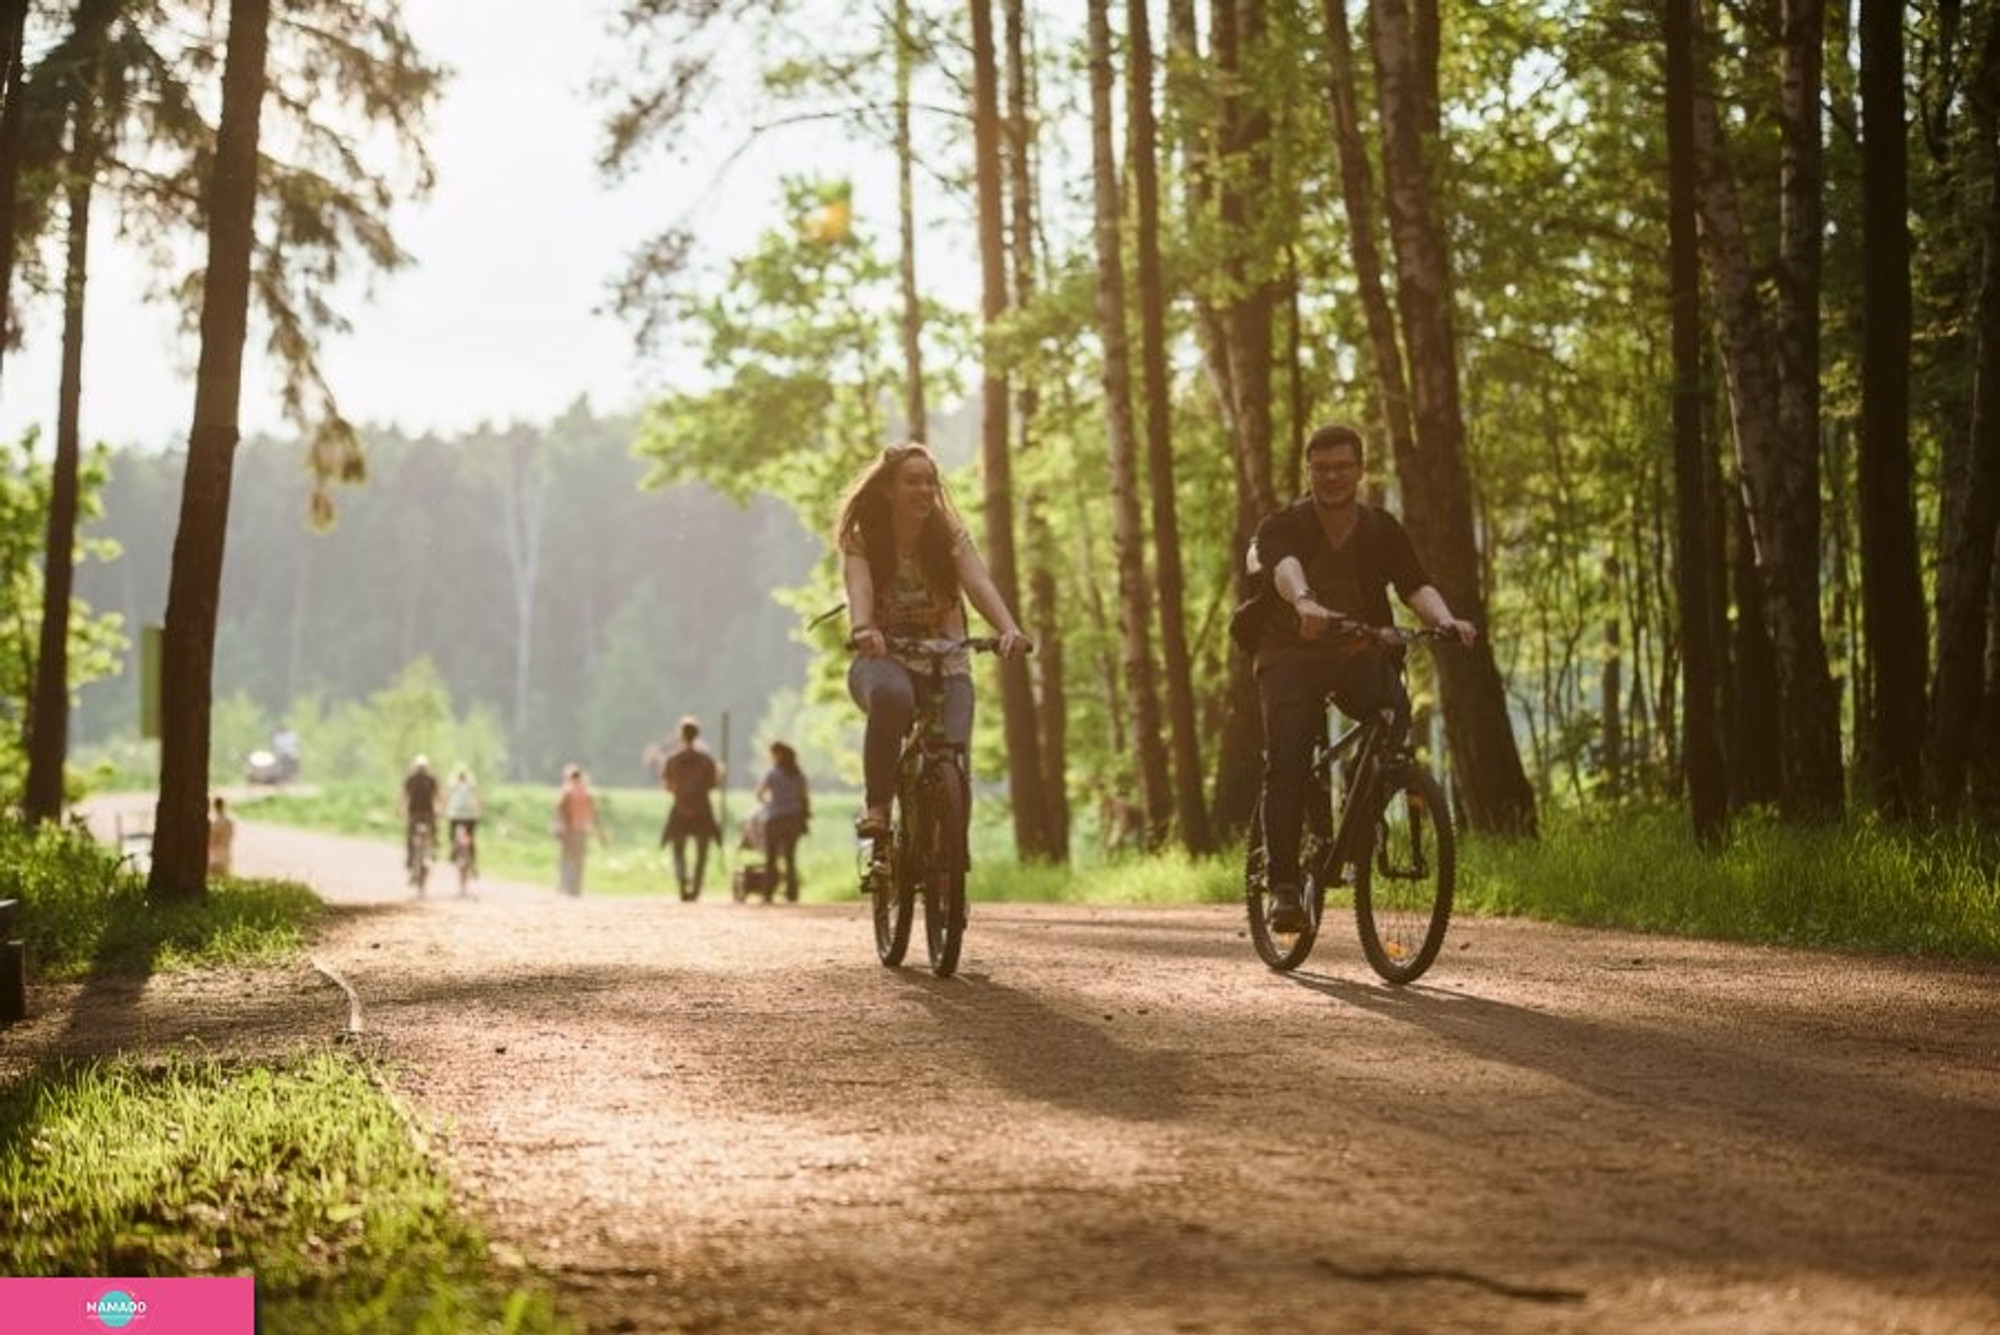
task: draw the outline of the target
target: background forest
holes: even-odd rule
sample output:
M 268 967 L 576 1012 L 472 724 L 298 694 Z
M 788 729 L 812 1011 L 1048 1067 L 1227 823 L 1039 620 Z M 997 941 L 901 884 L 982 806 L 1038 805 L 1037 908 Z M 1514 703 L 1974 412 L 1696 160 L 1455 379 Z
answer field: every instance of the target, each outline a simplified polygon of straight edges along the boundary
M 249 748 L 263 746 L 280 720 L 300 731 L 312 777 L 372 779 L 391 790 L 413 750 L 438 750 L 433 763 L 472 762 L 484 777 L 553 782 L 563 762 L 577 759 L 606 783 L 648 782 L 642 749 L 668 736 L 682 712 L 701 716 L 714 742 L 726 710 L 743 757 L 772 710 L 797 703 L 807 655 L 773 590 L 798 584 L 824 545 L 769 500 L 741 509 L 696 484 L 642 492 L 630 445 L 634 423 L 595 417 L 582 404 L 559 421 L 442 439 L 369 432 L 370 484 L 350 497 L 332 531 L 312 534 L 300 525 L 312 484 L 290 442 L 251 440 L 240 451 L 215 666 L 217 779 L 236 781 Z M 117 544 L 121 559 L 81 567 L 78 594 L 94 608 L 118 613 L 126 627 L 157 622 L 164 599 L 179 458 L 125 451 L 108 459 L 102 519 L 88 530 Z M 75 743 L 88 754 L 137 736 L 139 691 L 134 655 L 119 674 L 82 689 L 75 718 Z M 333 714 L 396 687 L 440 692 L 462 735 L 437 724 L 405 737 L 381 715 L 366 718 L 379 737 L 336 725 Z
M 574 752 L 617 774 L 684 708 L 785 728 L 787 691 L 837 706 L 836 655 L 808 650 L 796 629 L 839 596 L 821 538 L 843 483 L 889 439 L 938 437 L 989 564 L 1041 650 L 984 689 L 981 772 L 1004 785 L 1022 854 L 1065 858 L 1074 805 L 1116 795 L 1140 812 L 1142 843 L 1211 851 L 1242 827 L 1258 762 L 1253 682 L 1221 634 L 1255 520 L 1296 494 L 1302 438 L 1330 417 L 1363 425 L 1377 497 L 1403 515 L 1438 586 L 1487 636 L 1420 669 L 1420 703 L 1466 822 L 1476 832 L 1533 832 L 1551 807 L 1684 804 L 1705 841 L 1755 805 L 1815 823 L 1861 808 L 1918 818 L 1999 804 L 2000 656 L 1992 578 L 2000 490 L 1999 24 L 1989 6 L 1753 0 L 1611 4 L 1087 0 L 1086 6 L 896 0 L 831 29 L 812 3 L 628 0 L 617 17 L 629 54 L 605 81 L 604 170 L 614 178 L 720 117 L 755 135 L 794 118 L 836 122 L 895 185 L 894 201 L 821 164 L 800 163 L 762 233 L 697 239 L 670 222 L 610 277 L 643 352 L 685 369 L 636 422 L 570 417 L 445 440 L 355 434 L 312 364 L 313 247 L 395 261 L 368 189 L 316 213 L 297 173 L 265 172 L 251 299 L 291 358 L 302 441 L 242 449 L 215 638 L 213 689 L 270 712 L 337 707 L 427 659 L 460 707 L 481 709 L 516 775 L 541 774 Z M 79 586 L 90 606 L 153 619 L 177 465 L 121 455 L 100 500 L 128 554 Z M 389 18 L 347 54 L 381 76 L 367 105 L 421 161 L 422 110 L 442 73 L 387 38 Z M 27 280 L 55 282 L 63 181 L 72 217 L 97 185 L 128 211 L 154 198 L 130 171 L 68 172 L 48 153 Z M 140 41 L 163 10 L 82 4 L 29 11 L 81 43 L 88 20 Z M 85 694 L 78 738 L 118 733 L 130 691 Z M 156 134 L 142 80 L 119 85 L 128 149 Z M 27 62 L 31 93 L 75 65 L 60 43 Z M 300 519 L 332 520 L 331 485 L 358 478 L 331 537 L 306 536 Z M 273 51 L 313 40 L 280 3 Z M 977 263 L 977 311 L 951 298 Z M 356 22 L 359 9 L 325 0 L 304 9 Z

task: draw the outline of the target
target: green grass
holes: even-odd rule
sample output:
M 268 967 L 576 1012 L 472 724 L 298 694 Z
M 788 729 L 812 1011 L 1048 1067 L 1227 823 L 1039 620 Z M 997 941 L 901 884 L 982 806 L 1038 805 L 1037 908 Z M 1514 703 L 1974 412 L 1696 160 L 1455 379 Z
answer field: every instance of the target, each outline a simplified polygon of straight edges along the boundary
M 657 846 L 665 812 L 665 794 L 650 788 L 594 788 L 607 841 L 591 846 L 586 863 L 585 892 L 592 895 L 629 896 L 675 893 L 676 888 L 669 854 Z M 557 847 L 550 829 L 556 790 L 542 785 L 482 785 L 485 810 L 478 832 L 481 873 L 496 878 L 554 887 L 557 879 Z M 347 783 L 328 785 L 310 794 L 282 791 L 246 801 L 238 809 L 244 818 L 375 839 L 400 846 L 403 828 L 394 786 Z M 850 898 L 855 878 L 852 841 L 843 818 L 828 814 L 816 820 L 812 834 L 799 847 L 804 899 Z M 741 820 L 754 807 L 747 793 L 734 792 L 728 805 L 729 844 L 720 857 L 712 847 L 704 885 L 706 896 L 728 894 L 728 871 L 762 858 L 735 847 Z
M 265 1329 L 290 1332 L 521 1332 L 525 1335 L 562 1329 L 542 1288 L 496 1264 L 485 1238 L 453 1210 L 450 1189 L 373 1070 L 353 1056 L 303 1052 L 274 1067 L 233 1065 L 177 1055 L 152 1065 L 135 1060 L 50 1066 L 0 1094 L 0 1272 L 16 1276 L 255 1274 Z
M 1798 828 L 1756 814 L 1738 819 L 1727 849 L 1705 854 L 1692 840 L 1684 812 L 1665 809 L 1598 813 L 1548 812 L 1542 838 L 1529 842 L 1463 837 L 1458 897 L 1462 910 L 1692 937 L 2000 959 L 2000 836 L 1968 830 L 1902 830 L 1863 819 L 1825 828 Z M 1234 903 L 1240 893 L 1241 852 L 1234 848 L 1213 857 L 1103 855 L 1086 830 L 1079 831 L 1071 867 L 1036 866 L 1016 861 L 1005 803 L 988 799 L 974 804 L 972 893 L 976 901 L 1150 903 Z M 592 851 L 585 885 L 591 894 L 663 894 L 673 879 L 665 856 L 655 846 L 664 801 L 648 788 L 600 791 L 613 844 Z M 490 820 L 482 829 L 482 860 L 490 874 L 554 885 L 554 846 L 546 831 L 550 789 L 506 787 L 489 800 Z M 373 788 L 334 789 L 318 799 L 287 796 L 259 802 L 250 816 L 395 839 L 400 835 L 392 798 Z M 807 900 L 852 898 L 855 869 L 845 810 L 835 797 L 800 850 Z M 731 812 L 747 812 L 748 799 L 736 794 Z M 711 895 L 727 884 L 711 872 Z M 732 847 L 732 868 L 746 856 Z
M 282 881 L 224 879 L 213 882 L 205 899 L 192 903 L 153 903 L 146 899 L 143 880 L 80 832 L 0 821 L 0 871 L 7 896 L 21 899 L 21 929 L 35 974 L 50 978 L 73 978 L 89 972 L 128 973 L 277 960 L 301 948 L 323 905 L 306 887 Z
M 1968 829 L 1904 830 L 1862 820 L 1823 828 L 1794 828 L 1762 815 L 1738 819 L 1727 848 L 1712 855 L 1695 846 L 1685 814 L 1672 810 L 1595 815 L 1553 814 L 1539 842 L 1468 839 L 1462 864 L 1459 903 L 1467 910 L 1690 937 L 2000 960 L 2000 836 Z

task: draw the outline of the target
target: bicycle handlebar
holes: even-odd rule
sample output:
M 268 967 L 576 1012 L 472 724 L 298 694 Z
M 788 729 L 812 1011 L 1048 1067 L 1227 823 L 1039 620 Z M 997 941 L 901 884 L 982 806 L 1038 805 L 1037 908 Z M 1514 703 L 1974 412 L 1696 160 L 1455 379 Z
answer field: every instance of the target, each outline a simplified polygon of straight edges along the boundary
M 1423 642 L 1457 642 L 1458 637 L 1455 631 L 1438 627 L 1409 628 L 1401 626 L 1377 626 L 1349 618 L 1341 618 L 1329 627 L 1327 634 L 1330 638 L 1343 639 L 1367 638 L 1382 644 L 1406 645 Z
M 887 647 L 891 652 L 931 658 L 944 658 L 962 649 L 977 652 L 999 653 L 1001 637 L 989 636 L 958 638 L 930 638 L 908 637 L 881 632 Z M 858 648 L 854 636 L 847 641 L 849 648 Z M 1034 646 L 1030 641 L 1027 652 L 1032 653 Z

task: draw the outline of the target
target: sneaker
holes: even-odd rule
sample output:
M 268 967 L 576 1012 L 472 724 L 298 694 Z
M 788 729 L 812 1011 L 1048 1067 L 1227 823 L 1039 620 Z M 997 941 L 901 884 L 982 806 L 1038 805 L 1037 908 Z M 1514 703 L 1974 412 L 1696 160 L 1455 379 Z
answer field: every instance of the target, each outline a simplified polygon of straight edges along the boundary
M 878 840 L 888 837 L 891 832 L 890 822 L 886 813 L 873 810 L 866 810 L 856 817 L 855 828 L 857 838 L 868 840 Z
M 1270 904 L 1267 922 L 1270 930 L 1277 933 L 1292 934 L 1302 932 L 1309 924 L 1297 884 L 1281 883 L 1272 886 L 1270 890 Z

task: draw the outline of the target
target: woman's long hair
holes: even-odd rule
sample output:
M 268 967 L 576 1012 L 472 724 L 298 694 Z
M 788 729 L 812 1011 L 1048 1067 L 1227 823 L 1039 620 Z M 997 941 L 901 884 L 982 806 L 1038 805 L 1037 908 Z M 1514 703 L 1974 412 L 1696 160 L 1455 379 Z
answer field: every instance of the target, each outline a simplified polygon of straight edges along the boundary
M 800 773 L 797 754 L 794 748 L 782 741 L 772 742 L 771 751 L 776 767 L 787 774 L 795 776 Z
M 851 534 L 858 533 L 878 596 L 894 580 L 896 561 L 889 495 L 901 464 L 914 457 L 928 460 L 938 481 L 938 504 L 926 521 L 918 537 L 918 564 L 925 582 L 933 594 L 948 602 L 957 602 L 960 588 L 952 552 L 952 530 L 961 525 L 935 458 L 924 444 L 911 442 L 888 447 L 852 482 L 839 508 L 834 537 L 836 551 L 845 551 Z

